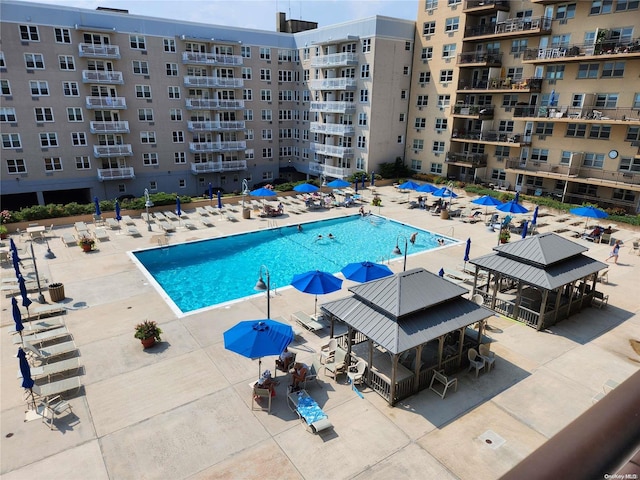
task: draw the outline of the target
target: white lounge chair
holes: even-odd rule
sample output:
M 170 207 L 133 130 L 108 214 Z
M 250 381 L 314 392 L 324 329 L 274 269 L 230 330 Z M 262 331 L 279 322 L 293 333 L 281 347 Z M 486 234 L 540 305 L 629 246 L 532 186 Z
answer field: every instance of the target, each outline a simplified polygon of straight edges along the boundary
M 135 225 L 135 221 L 128 215 L 124 215 L 123 217 L 122 215 L 122 221 L 123 221 L 125 225 Z
M 201 216 L 208 216 L 209 214 L 209 213 L 205 208 L 201 207 L 196 207 L 196 213 L 197 213 Z
M 77 240 L 75 236 L 73 234 L 66 232 L 68 233 L 63 233 L 61 238 L 65 246 L 68 247 L 69 245 L 73 245 L 77 244 Z
M 60 326 L 52 329 L 20 336 L 21 335 L 13 335 L 13 343 L 17 345 L 23 342 L 29 342 L 30 344 L 39 343 L 56 339 L 69 336 L 71 335 L 65 326 Z
M 324 328 L 323 324 L 322 324 L 304 312 L 300 311 L 291 315 L 292 320 L 293 320 L 308 330 L 312 332 L 323 329 Z
M 176 229 L 174 225 L 171 223 L 167 221 L 158 221 L 159 226 L 166 232 L 175 232 Z
M 51 359 L 63 355 L 78 351 L 74 341 L 70 341 L 68 342 L 60 343 L 45 347 L 37 348 L 28 342 L 24 342 L 23 348 L 27 354 L 28 354 L 33 358 L 40 361 L 42 363 L 46 363 Z
M 94 235 L 95 239 L 101 242 L 109 240 L 109 237 L 107 231 L 103 228 L 96 228 L 94 232 Z
M 23 335 L 28 334 L 35 333 L 52 329 L 65 325 L 62 317 L 58 317 L 54 318 L 50 318 L 42 320 L 39 319 L 30 321 L 23 321 L 24 330 L 23 331 Z M 35 315 L 33 315 L 29 318 L 34 318 Z
M 168 219 L 174 221 L 178 221 L 179 219 L 179 218 L 174 212 L 170 211 L 165 211 L 164 214 Z
M 205 225 L 207 227 L 214 227 L 215 225 L 209 218 L 201 216 L 200 219 L 204 226 Z
M 78 390 L 81 386 L 80 379 L 78 376 L 74 376 L 57 381 L 48 383 L 41 385 L 35 384 L 32 388 L 34 395 L 43 398 L 52 397 L 73 390 Z
M 233 222 L 238 222 L 238 219 L 233 214 L 229 212 L 226 212 L 224 213 L 227 220 Z
M 442 372 L 434 371 L 434 373 L 429 386 L 429 389 L 433 391 L 444 399 L 445 396 L 449 387 L 454 387 L 454 391 L 457 391 L 458 382 L 457 378 L 452 378 L 450 379 L 446 376 Z M 433 386 L 435 380 L 443 385 L 442 391 L 440 391 Z
M 74 357 L 68 359 L 38 366 L 30 368 L 31 377 L 35 379 L 43 377 L 47 377 L 49 378 L 55 375 L 60 374 L 74 370 L 79 370 L 80 366 L 79 357 Z M 17 378 L 22 378 L 22 374 L 20 370 L 18 370 Z
M 119 222 L 116 219 L 112 218 L 107 218 L 106 221 L 107 226 L 111 229 L 114 230 L 116 230 L 120 228 Z
M 197 228 L 197 227 L 194 223 L 189 220 L 185 220 L 184 222 L 183 220 L 183 225 L 187 228 L 191 230 L 196 230 Z
M 155 221 L 166 221 L 167 219 L 162 212 L 156 212 L 154 213 L 153 214 L 153 218 L 157 220 Z
M 138 237 L 142 236 L 141 234 L 135 226 L 128 226 L 127 231 L 127 233 L 131 236 Z

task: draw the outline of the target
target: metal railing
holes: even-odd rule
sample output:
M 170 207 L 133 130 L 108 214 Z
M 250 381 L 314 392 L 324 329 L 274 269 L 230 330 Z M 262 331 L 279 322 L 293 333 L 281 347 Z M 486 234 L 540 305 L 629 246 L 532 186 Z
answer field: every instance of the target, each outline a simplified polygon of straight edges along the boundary
M 115 121 L 111 122 L 91 121 L 90 124 L 90 132 L 94 134 L 126 133 L 130 133 L 129 125 L 129 121 Z
M 510 18 L 500 22 L 471 26 L 465 28 L 465 38 L 478 36 L 491 35 L 501 35 L 518 34 L 521 32 L 540 31 L 542 32 L 551 30 L 552 19 L 550 17 L 540 16 L 541 17 L 519 18 L 521 17 Z
M 122 167 L 120 168 L 98 169 L 98 177 L 99 181 L 110 180 L 114 180 L 135 178 L 134 169 L 133 167 Z
M 463 52 L 458 55 L 457 60 L 458 65 L 483 63 L 487 64 L 498 65 L 502 65 L 502 53 L 472 52 Z
M 189 147 L 190 151 L 195 153 L 202 152 L 211 152 L 234 151 L 242 150 L 246 149 L 246 141 L 228 141 L 226 142 L 190 142 Z
M 242 170 L 247 170 L 247 164 L 246 160 L 235 160 L 233 161 L 203 162 L 199 163 L 191 163 L 191 172 L 194 174 L 207 173 L 231 171 Z
M 606 183 L 612 182 L 622 184 L 631 184 L 635 185 L 640 184 L 640 172 L 608 170 L 586 167 L 579 165 L 551 164 L 547 162 L 531 161 L 519 159 L 515 160 L 509 160 L 505 163 L 507 169 L 521 170 L 535 172 L 545 172 L 557 175 L 561 177 L 582 178 L 588 178 L 593 183 L 601 182 Z
M 326 101 L 328 102 L 311 102 L 310 107 L 310 111 L 313 112 L 338 113 L 343 113 L 354 112 L 356 108 L 355 102 Z
M 79 57 L 91 57 L 102 58 L 119 59 L 121 58 L 120 53 L 119 46 L 113 45 L 97 45 L 86 43 L 80 43 L 78 46 Z
M 129 144 L 123 144 L 121 145 L 94 145 L 93 148 L 94 152 L 94 156 L 98 158 L 103 157 L 132 156 L 132 146 Z
M 188 87 L 227 88 L 242 88 L 244 84 L 243 78 L 233 78 L 205 76 L 184 76 L 184 85 Z
M 353 53 L 335 53 L 337 54 L 332 54 L 315 57 L 311 59 L 311 66 L 317 68 L 339 66 L 343 66 L 354 65 L 358 63 L 358 59 L 357 54 Z
M 100 97 L 88 96 L 85 100 L 86 108 L 91 109 L 127 109 L 126 98 L 124 97 Z
M 202 131 L 237 131 L 245 129 L 245 121 L 204 121 L 200 122 L 192 121 L 188 121 L 188 130 L 193 132 Z
M 217 109 L 226 110 L 239 110 L 245 108 L 244 100 L 228 100 L 212 99 L 190 98 L 186 98 L 186 108 L 190 110 L 192 109 L 203 110 Z
M 223 55 L 211 53 L 189 52 L 182 52 L 182 59 L 183 63 L 188 64 L 224 65 L 227 66 L 239 66 L 243 65 L 243 57 L 235 55 Z
M 103 71 L 87 70 L 83 70 L 82 75 L 83 83 L 95 83 L 118 84 L 124 84 L 123 73 L 119 71 Z
M 522 57 L 523 61 L 542 60 L 558 58 L 564 58 L 581 57 L 597 55 L 623 55 L 633 53 L 640 54 L 640 38 L 621 41 L 611 41 L 605 40 L 597 44 L 573 44 L 553 46 L 546 48 L 525 50 Z

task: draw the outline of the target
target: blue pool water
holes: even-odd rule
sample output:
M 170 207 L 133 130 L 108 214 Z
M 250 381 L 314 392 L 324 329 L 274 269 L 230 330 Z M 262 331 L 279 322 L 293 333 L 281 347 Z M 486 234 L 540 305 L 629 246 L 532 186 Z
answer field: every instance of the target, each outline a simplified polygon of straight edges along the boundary
M 235 300 L 258 293 L 254 290 L 261 265 L 267 266 L 270 274 L 272 289 L 287 287 L 295 274 L 317 269 L 337 274 L 347 263 L 367 261 L 380 262 L 403 258 L 392 254 L 398 235 L 404 235 L 407 239 L 415 232 L 419 232 L 415 244 L 408 243 L 408 255 L 439 248 L 438 238 L 444 238 L 447 244 L 459 242 L 450 238 L 374 215 L 363 217 L 357 215 L 302 224 L 302 231 L 298 231 L 296 225 L 162 247 L 133 252 L 134 256 L 163 290 L 179 310 L 184 313 Z M 400 237 L 399 246 L 404 251 L 404 238 Z M 328 239 L 329 233 L 333 233 L 334 239 Z

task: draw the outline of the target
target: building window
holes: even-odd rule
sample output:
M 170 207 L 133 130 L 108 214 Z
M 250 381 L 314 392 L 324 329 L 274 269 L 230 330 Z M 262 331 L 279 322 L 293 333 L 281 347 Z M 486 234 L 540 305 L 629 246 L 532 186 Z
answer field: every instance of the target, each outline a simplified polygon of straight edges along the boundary
M 425 10 L 433 10 L 437 8 L 438 4 L 438 0 L 425 0 Z
M 614 94 L 597 94 L 596 97 L 595 106 L 598 108 L 616 108 L 618 97 L 618 93 Z
M 71 37 L 70 30 L 66 28 L 55 28 L 54 31 L 54 35 L 56 43 L 67 44 L 71 44 Z
M 172 39 L 167 38 L 163 39 L 163 46 L 164 52 L 169 53 L 175 53 L 176 51 L 176 43 L 175 39 Z
M 82 122 L 83 120 L 83 113 L 81 108 L 77 107 L 68 107 L 67 109 L 67 113 L 68 121 L 71 122 Z
M 262 132 L 262 140 L 272 140 L 272 130 L 270 129 L 263 129 Z
M 182 121 L 183 119 L 183 114 L 182 109 L 175 108 L 171 108 L 173 109 L 170 109 L 170 120 L 173 121 Z
M 362 126 L 366 126 L 367 124 L 367 113 L 363 112 L 362 112 L 358 114 L 358 125 Z
M 629 172 L 636 172 L 640 173 L 640 159 L 636 159 L 631 157 L 622 157 L 620 161 L 619 170 Z
M 7 149 L 16 149 L 21 148 L 21 144 L 20 135 L 16 133 L 8 134 L 3 133 L 1 136 L 2 140 L 2 148 Z
M 58 147 L 57 133 L 52 132 L 41 132 L 39 135 L 40 140 L 40 144 L 42 148 L 54 147 Z
M 518 95 L 516 94 L 505 94 L 507 95 L 503 95 L 503 99 L 502 104 L 503 107 L 510 107 L 515 106 L 518 101 Z
M 173 143 L 184 143 L 184 132 L 182 131 L 173 131 L 172 134 Z
M 406 90 L 401 90 L 400 98 L 404 100 L 405 99 L 407 98 L 408 91 Z
M 272 100 L 271 90 L 267 89 L 263 89 L 262 91 L 261 89 L 261 100 L 263 101 L 267 101 L 271 102 Z
M 411 161 L 411 169 L 415 171 L 420 171 L 422 170 L 421 165 L 422 167 L 422 162 L 421 160 L 413 159 Z
M 32 53 L 24 53 L 25 64 L 27 69 L 32 69 L 41 70 L 45 69 L 44 58 L 42 54 Z
M 589 153 L 585 153 L 583 159 L 583 166 L 591 168 L 595 168 L 602 169 L 604 164 L 604 154 Z
M 4 54 L 4 52 L 0 51 L 0 67 L 2 68 L 6 67 L 6 62 Z
M 547 67 L 545 77 L 546 80 L 559 80 L 563 79 L 565 66 L 563 65 L 552 65 Z
M 132 63 L 133 73 L 137 75 L 148 75 L 149 73 L 149 69 L 148 62 L 146 61 L 142 61 L 134 60 Z
M 534 162 L 545 162 L 545 164 L 548 160 L 548 149 L 533 148 L 532 151 L 531 160 Z
M 590 64 L 580 64 L 578 68 L 577 79 L 593 79 L 597 78 L 599 69 L 599 63 L 592 63 Z
M 613 0 L 594 0 L 591 5 L 590 11 L 590 15 L 595 15 L 611 13 L 612 9 Z
M 603 66 L 602 74 L 602 78 L 618 78 L 624 76 L 625 62 L 605 62 Z
M 436 22 L 434 21 L 430 21 L 432 22 L 425 22 L 423 25 L 423 35 L 431 35 L 435 34 L 436 26 Z
M 406 41 L 405 44 L 405 51 L 411 51 L 411 43 L 410 41 Z
M 264 109 L 262 110 L 261 111 L 261 119 L 264 121 L 272 121 L 272 110 L 268 109 Z
M 501 181 L 505 181 L 506 179 L 506 174 L 504 170 L 502 169 L 492 169 L 491 174 L 491 178 L 492 180 Z
M 435 162 L 430 164 L 430 173 L 435 174 L 441 175 L 443 171 L 443 167 L 442 163 L 435 163 Z
M 46 157 L 48 158 L 44 158 L 44 164 L 45 170 L 46 172 L 61 171 L 63 170 L 62 166 L 61 159 L 60 157 Z
M 138 109 L 138 117 L 140 121 L 150 121 L 148 122 L 154 121 L 153 109 L 147 108 L 140 108 L 142 109 Z
M 440 153 L 444 153 L 445 149 L 445 142 L 443 141 L 434 141 L 432 147 L 432 152 L 440 154 Z
M 404 66 L 403 69 L 403 75 L 409 75 L 410 71 L 410 67 L 408 66 Z
M 528 47 L 528 39 L 517 39 L 512 41 L 511 46 L 511 52 L 512 54 L 524 52 Z
M 431 77 L 431 72 L 420 72 L 419 75 L 419 83 L 422 85 L 430 83 Z
M 263 148 L 262 151 L 262 157 L 265 158 L 272 158 L 273 154 L 272 152 L 272 148 L 268 147 L 270 148 Z
M 404 113 L 400 113 L 399 116 L 399 122 L 403 123 L 404 121 L 405 123 L 405 115 Z
M 142 144 L 156 144 L 156 133 L 153 131 L 143 131 L 141 132 L 140 133 L 140 140 Z
M 79 92 L 78 83 L 76 82 L 63 82 L 63 92 L 64 96 L 74 97 L 78 97 L 79 96 Z
M 259 58 L 263 60 L 271 60 L 271 49 L 267 47 L 260 47 L 259 52 Z
M 428 95 L 418 95 L 417 97 L 417 101 L 416 105 L 419 107 L 423 107 L 428 105 Z
M 65 55 L 60 55 L 59 57 L 58 55 L 60 71 L 61 70 L 66 71 L 74 71 L 75 69 L 74 57 L 73 56 Z
M 368 90 L 366 89 L 361 89 L 360 92 L 360 102 L 363 103 L 367 103 L 369 99 L 368 94 Z
M 76 169 L 79 170 L 86 170 L 91 169 L 90 157 L 88 156 L 77 156 L 75 157 L 75 161 Z
M 636 126 L 629 126 L 628 125 L 626 134 L 625 141 L 632 141 L 630 142 L 639 141 L 640 139 L 640 127 Z
M 271 70 L 269 69 L 261 69 L 260 72 L 260 80 L 265 81 L 271 81 Z
M 241 48 L 241 56 L 244 58 L 251 58 L 251 47 L 246 45 L 242 45 Z
M 510 147 L 506 146 L 496 146 L 495 149 L 495 156 L 499 158 L 504 157 L 509 157 L 510 153 Z
M 400 135 L 398 136 L 397 137 L 397 143 L 399 144 L 403 144 L 404 142 L 404 136 Z
M 0 123 L 17 122 L 16 118 L 15 109 L 14 107 L 0 107 Z M 37 112 L 36 114 L 36 120 L 37 118 Z
M 448 120 L 445 118 L 436 118 L 435 127 L 436 130 L 439 131 L 446 130 L 448 126 Z
M 552 122 L 536 122 L 535 134 L 540 135 L 552 135 L 553 133 L 554 123 Z
M 24 159 L 7 159 L 7 168 L 9 174 L 16 174 L 27 173 L 26 165 L 25 164 Z
M 186 156 L 185 152 L 174 152 L 174 163 L 177 164 L 186 164 Z
M 636 0 L 618 0 L 616 6 L 616 12 L 621 11 L 634 10 L 638 9 L 640 1 Z
M 29 41 L 38 42 L 40 41 L 38 27 L 34 25 L 19 25 L 20 33 L 20 37 L 22 41 Z
M 446 94 L 448 95 L 439 95 L 438 98 L 438 106 L 441 110 L 450 106 L 450 95 Z
M 168 89 L 168 98 L 171 99 L 180 99 L 181 97 L 180 91 L 180 87 L 176 86 L 169 86 Z
M 358 136 L 357 141 L 357 148 L 364 149 L 366 148 L 366 137 L 364 136 Z
M 137 99 L 138 98 L 143 98 L 148 99 L 152 98 L 151 93 L 151 87 L 148 85 L 135 85 L 135 90 Z
M 252 71 L 251 67 L 243 67 L 241 71 L 241 75 L 243 79 L 250 80 L 252 79 Z
M 143 156 L 143 165 L 146 166 L 153 166 L 158 165 L 158 154 L 154 152 L 155 153 L 143 153 L 142 158 Z
M 570 3 L 572 4 L 557 5 L 555 19 L 559 20 L 566 19 L 571 19 L 575 17 L 576 5 L 575 3 Z
M 590 139 L 609 139 L 611 131 L 611 125 L 601 125 L 593 124 L 590 129 L 589 136 Z
M 146 48 L 146 43 L 145 38 L 144 36 L 136 35 L 130 35 L 130 47 L 133 49 L 141 50 L 145 50 Z
M 449 82 L 453 80 L 453 70 L 451 69 L 440 70 L 440 82 Z
M 459 28 L 459 17 L 450 17 L 452 18 L 447 18 L 445 22 L 445 32 L 454 32 L 458 30 Z
M 361 78 L 369 78 L 370 76 L 370 65 L 368 64 L 364 64 L 362 65 L 361 66 Z
M 362 42 L 362 53 L 367 53 L 371 51 L 371 39 L 363 39 Z
M 412 149 L 415 151 L 422 151 L 424 148 L 424 140 L 422 139 L 414 139 L 412 145 Z
M 252 89 L 244 89 L 243 92 L 243 100 L 248 101 L 249 101 L 253 100 L 252 93 Z
M 569 123 L 567 126 L 566 136 L 569 137 L 584 138 L 586 135 L 586 124 L 573 123 Z
M 442 53 L 442 57 L 445 58 L 450 58 L 455 57 L 456 48 L 456 44 L 445 44 L 443 47 Z
M 415 118 L 414 126 L 415 128 L 420 129 L 424 129 L 426 126 L 426 118 L 418 117 Z
M 614 188 L 612 195 L 612 199 L 617 200 L 619 200 L 629 202 L 635 202 L 635 194 L 633 191 L 616 188 L 615 190 Z
M 245 121 L 252 121 L 253 119 L 253 110 L 251 109 L 248 109 L 244 110 L 244 117 Z
M 41 81 L 33 80 L 29 82 L 31 94 L 33 96 L 48 96 L 49 92 L 48 81 Z
M 54 122 L 53 112 L 52 108 L 48 107 L 35 107 L 34 110 L 36 122 Z
M 72 145 L 75 146 L 87 146 L 87 137 L 85 132 L 72 132 L 71 135 L 72 141 Z

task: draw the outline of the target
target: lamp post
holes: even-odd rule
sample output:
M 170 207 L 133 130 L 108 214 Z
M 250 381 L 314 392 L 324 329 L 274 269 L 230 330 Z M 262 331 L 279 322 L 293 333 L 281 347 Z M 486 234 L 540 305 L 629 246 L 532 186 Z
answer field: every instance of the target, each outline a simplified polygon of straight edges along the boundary
M 261 264 L 259 271 L 259 278 L 254 288 L 254 290 L 262 291 L 266 290 L 267 298 L 267 319 L 270 319 L 270 275 L 269 271 L 267 267 Z M 265 273 L 266 279 L 266 285 L 262 277 L 263 268 Z
M 408 244 L 408 240 L 406 236 L 399 234 L 397 237 L 396 241 L 396 245 L 392 253 L 396 255 L 400 255 L 403 254 L 403 252 L 400 250 L 398 241 L 401 237 L 402 238 L 404 239 L 404 258 L 403 271 L 406 271 L 407 259 Z
M 152 201 L 150 199 L 148 189 L 145 188 L 144 193 L 145 198 L 146 218 L 147 216 L 148 231 L 151 232 L 152 230 L 149 214 L 149 208 L 153 206 L 154 205 Z
M 39 274 L 37 267 L 36 257 L 35 256 L 33 246 L 33 242 L 30 243 L 31 254 L 32 260 L 33 258 L 34 270 L 35 274 L 38 288 L 38 294 L 39 292 L 38 301 L 39 303 L 43 304 L 45 303 L 45 299 L 43 294 L 42 293 Z

